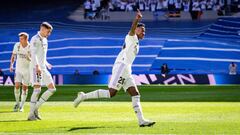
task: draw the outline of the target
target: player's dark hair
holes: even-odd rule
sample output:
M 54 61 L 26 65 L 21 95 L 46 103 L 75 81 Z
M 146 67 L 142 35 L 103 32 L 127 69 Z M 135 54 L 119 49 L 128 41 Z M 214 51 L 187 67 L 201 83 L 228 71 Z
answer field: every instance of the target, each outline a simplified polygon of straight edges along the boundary
M 138 22 L 137 27 L 145 27 L 145 24 L 143 23 L 139 23 Z

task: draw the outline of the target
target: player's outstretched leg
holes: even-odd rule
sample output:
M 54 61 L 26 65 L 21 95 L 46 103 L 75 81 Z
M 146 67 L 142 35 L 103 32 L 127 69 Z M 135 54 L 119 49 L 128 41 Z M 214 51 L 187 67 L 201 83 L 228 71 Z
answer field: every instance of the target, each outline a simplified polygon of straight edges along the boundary
M 26 100 L 28 93 L 28 86 L 23 85 L 21 97 L 20 110 L 20 112 L 24 112 L 24 104 Z
M 77 98 L 75 99 L 73 104 L 75 108 L 78 107 L 79 104 L 83 101 L 88 99 L 92 99 L 105 98 L 110 98 L 116 94 L 111 94 L 111 90 L 112 92 L 111 88 L 110 90 L 99 89 L 88 93 L 80 92 L 78 94 Z
M 39 95 L 41 91 L 41 87 L 39 86 L 40 87 L 35 87 L 32 94 L 30 102 L 30 112 L 28 118 L 28 120 L 32 121 L 33 120 L 37 120 L 37 118 L 36 118 L 34 113 L 36 105 Z
M 16 82 L 15 84 L 14 93 L 16 102 L 14 106 L 13 111 L 16 112 L 18 111 L 20 105 L 19 101 L 20 97 L 20 83 Z
M 155 122 L 145 119 L 143 115 L 142 108 L 140 102 L 140 96 L 139 92 L 136 87 L 130 87 L 127 89 L 128 93 L 132 96 L 132 105 L 138 119 L 139 126 L 142 127 L 147 127 L 145 126 L 149 127 L 154 125 L 155 123 Z

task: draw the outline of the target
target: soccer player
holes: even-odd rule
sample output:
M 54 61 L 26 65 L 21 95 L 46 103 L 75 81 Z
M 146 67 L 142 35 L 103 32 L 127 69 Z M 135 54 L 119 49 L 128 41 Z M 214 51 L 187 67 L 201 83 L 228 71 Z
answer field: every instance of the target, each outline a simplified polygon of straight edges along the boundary
M 34 36 L 32 38 L 30 42 L 31 46 L 30 45 L 31 54 L 30 75 L 30 80 L 33 86 L 33 93 L 31 97 L 30 104 L 30 112 L 28 118 L 28 120 L 37 120 L 37 119 L 41 120 L 41 118 L 39 115 L 38 110 L 40 106 L 44 103 L 55 93 L 56 89 L 51 75 L 47 69 L 46 66 L 51 69 L 51 66 L 46 60 L 47 51 L 48 47 L 48 42 L 47 38 L 51 33 L 53 29 L 53 27 L 47 22 L 43 22 L 40 27 L 40 31 Z M 39 95 L 41 91 L 41 87 L 43 84 L 47 86 L 48 90 L 44 92 L 41 96 L 39 100 L 38 99 Z
M 13 66 L 16 59 L 16 67 L 14 81 L 15 79 L 15 85 L 14 92 L 16 103 L 15 103 L 13 111 L 16 112 L 17 112 L 19 108 L 20 113 L 24 111 L 24 104 L 26 100 L 28 92 L 29 78 L 29 74 L 30 56 L 30 45 L 28 41 L 29 36 L 26 32 L 22 32 L 18 34 L 19 38 L 19 42 L 15 43 L 10 62 L 10 69 L 9 67 L 10 72 L 13 72 Z M 22 90 L 21 99 L 21 103 L 19 103 L 20 97 L 20 87 L 22 83 Z
M 74 107 L 76 107 L 83 101 L 88 99 L 105 98 L 110 98 L 116 95 L 117 92 L 122 88 L 130 94 L 132 98 L 132 105 L 138 119 L 138 122 L 140 127 L 151 126 L 155 124 L 156 123 L 145 119 L 143 116 L 142 108 L 140 102 L 140 94 L 138 90 L 134 80 L 131 74 L 132 72 L 131 67 L 134 60 L 139 51 L 139 39 L 143 39 L 145 34 L 145 26 L 143 23 L 139 23 L 140 19 L 141 21 L 142 15 L 141 13 L 138 9 L 138 11 L 135 18 L 133 22 L 130 30 L 128 34 L 125 38 L 125 42 L 121 51 L 117 57 L 114 64 L 112 71 L 112 76 L 110 82 L 108 86 L 110 90 L 99 89 L 95 91 L 87 93 L 81 92 L 79 92 L 77 97 L 74 101 Z

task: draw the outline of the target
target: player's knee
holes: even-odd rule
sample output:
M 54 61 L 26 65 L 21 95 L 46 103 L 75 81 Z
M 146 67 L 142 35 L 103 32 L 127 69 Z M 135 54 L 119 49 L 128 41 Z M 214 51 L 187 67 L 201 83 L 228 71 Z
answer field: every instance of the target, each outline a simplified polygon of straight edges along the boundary
M 20 86 L 15 86 L 16 89 L 20 89 Z
M 132 96 L 135 96 L 140 95 L 140 94 L 137 88 L 135 87 L 130 87 L 127 89 L 128 93 Z
M 117 92 L 118 91 L 110 88 L 109 90 L 110 94 L 110 97 L 114 97 L 116 94 Z
M 139 91 L 136 91 L 135 94 L 135 96 L 140 96 L 140 95 Z
M 49 90 L 50 89 L 55 89 L 56 91 L 56 88 L 54 84 L 52 83 L 51 82 L 48 86 L 47 84 Z
M 27 88 L 23 87 L 22 89 L 23 91 L 27 91 Z
M 110 96 L 111 98 L 115 96 L 117 94 L 115 93 L 111 93 L 110 91 Z
M 56 88 L 53 88 L 48 90 L 51 92 L 54 93 L 56 92 Z
M 28 89 L 23 89 L 22 93 L 23 95 L 27 95 L 28 93 Z
M 41 89 L 41 85 L 34 85 L 34 89 Z
M 20 88 L 20 84 L 16 83 L 15 86 L 16 89 L 19 89 Z
M 27 91 L 28 90 L 28 86 L 23 85 L 22 89 L 24 90 L 22 91 Z

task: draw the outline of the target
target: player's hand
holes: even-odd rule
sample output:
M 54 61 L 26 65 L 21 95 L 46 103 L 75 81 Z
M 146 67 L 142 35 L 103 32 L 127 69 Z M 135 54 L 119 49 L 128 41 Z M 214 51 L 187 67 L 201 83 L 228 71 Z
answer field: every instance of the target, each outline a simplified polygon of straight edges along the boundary
M 142 15 L 139 9 L 137 9 L 136 19 L 139 20 L 142 18 Z
M 26 55 L 26 59 L 29 61 L 31 61 L 31 57 L 28 55 Z
M 41 75 L 41 71 L 42 72 L 39 66 L 37 64 L 36 66 L 36 73 L 40 75 Z
M 53 66 L 52 65 L 48 63 L 47 65 L 46 63 L 47 68 L 50 70 L 51 70 Z
M 12 71 L 13 73 L 13 66 L 11 64 L 9 69 L 11 73 Z

